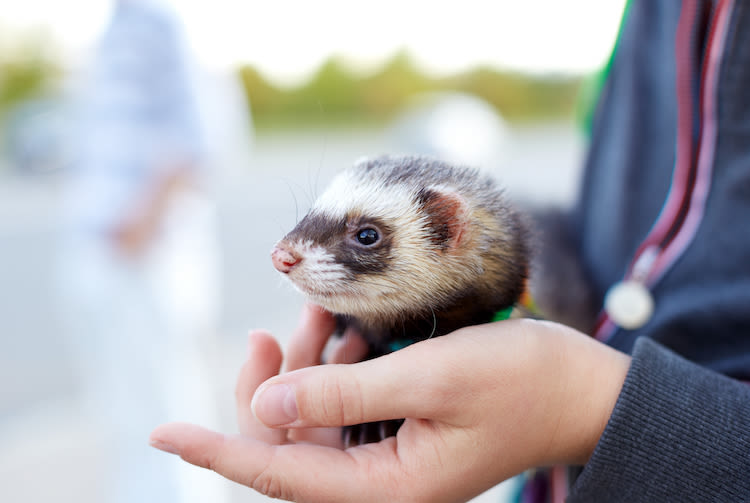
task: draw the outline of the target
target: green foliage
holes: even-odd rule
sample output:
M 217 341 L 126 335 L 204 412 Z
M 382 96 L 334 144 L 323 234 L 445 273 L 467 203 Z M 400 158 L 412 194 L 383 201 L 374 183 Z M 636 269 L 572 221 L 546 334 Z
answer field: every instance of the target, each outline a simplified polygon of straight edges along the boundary
M 4 109 L 8 105 L 33 97 L 41 93 L 46 79 L 46 67 L 36 62 L 11 62 L 0 65 L 0 109 Z
M 391 116 L 413 96 L 423 92 L 435 90 L 435 84 L 418 70 L 407 52 L 403 51 L 398 53 L 376 73 L 359 81 L 362 91 L 363 111 L 373 117 L 379 119 L 387 118 Z
M 326 123 L 382 122 L 392 118 L 413 96 L 427 92 L 455 91 L 469 93 L 479 96 L 495 107 L 508 120 L 558 119 L 572 117 L 582 80 L 581 76 L 541 76 L 501 71 L 484 67 L 450 77 L 432 78 L 421 72 L 407 53 L 403 51 L 398 53 L 374 74 L 362 76 L 356 75 L 337 57 L 332 57 L 322 65 L 309 81 L 297 88 L 285 89 L 274 86 L 251 66 L 242 66 L 240 73 L 253 110 L 255 124 L 261 128 L 279 126 L 306 125 Z
M 488 68 L 479 68 L 453 78 L 446 79 L 445 87 L 474 94 L 492 104 L 504 117 L 513 120 L 571 117 L 581 82 L 580 77 L 531 76 L 518 73 L 502 72 Z
M 49 58 L 45 53 L 46 42 L 42 37 L 32 34 L 20 41 L 18 46 L 12 49 L 0 46 L 0 118 L 15 104 L 29 99 L 41 97 L 48 93 L 60 77 L 61 71 Z
M 250 103 L 255 123 L 259 128 L 361 123 L 383 123 L 394 117 L 408 101 L 420 93 L 448 91 L 467 92 L 482 98 L 495 107 L 504 118 L 511 120 L 556 119 L 573 117 L 583 79 L 579 76 L 543 76 L 504 71 L 483 67 L 448 77 L 434 78 L 421 71 L 406 51 L 400 51 L 375 72 L 364 75 L 355 73 L 340 57 L 334 56 L 324 63 L 308 81 L 294 88 L 285 88 L 274 85 L 252 66 L 244 65 L 239 68 L 239 73 Z M 15 103 L 48 95 L 60 78 L 63 70 L 44 53 L 49 42 L 32 34 L 13 50 L 0 46 L 0 120 Z

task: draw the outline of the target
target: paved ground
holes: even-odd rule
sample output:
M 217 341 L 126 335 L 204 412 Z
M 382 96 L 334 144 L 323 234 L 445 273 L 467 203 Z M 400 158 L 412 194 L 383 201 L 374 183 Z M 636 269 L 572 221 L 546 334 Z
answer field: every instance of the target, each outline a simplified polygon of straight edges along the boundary
M 75 385 L 63 342 L 56 335 L 57 320 L 52 296 L 57 182 L 53 177 L 0 177 L 0 319 L 3 325 L 0 334 L 0 501 L 10 503 L 65 502 L 90 503 L 101 501 L 93 481 L 110 467 L 105 448 L 74 407 Z M 301 299 L 280 282 L 267 257 L 272 244 L 290 228 L 309 203 L 310 195 L 320 191 L 332 174 L 362 155 L 390 151 L 389 139 L 375 132 L 325 132 L 263 136 L 256 141 L 251 165 L 226 177 L 217 189 L 224 264 L 224 282 L 221 331 L 215 352 L 209 360 L 226 430 L 233 430 L 232 391 L 235 373 L 244 354 L 245 334 L 250 327 L 265 327 L 283 336 L 293 327 Z M 576 182 L 580 140 L 568 127 L 553 126 L 513 131 L 509 152 L 497 172 L 513 196 L 536 201 L 565 201 L 571 199 Z M 242 488 L 231 486 L 233 501 L 264 501 Z M 498 491 L 484 496 L 481 501 L 498 501 Z

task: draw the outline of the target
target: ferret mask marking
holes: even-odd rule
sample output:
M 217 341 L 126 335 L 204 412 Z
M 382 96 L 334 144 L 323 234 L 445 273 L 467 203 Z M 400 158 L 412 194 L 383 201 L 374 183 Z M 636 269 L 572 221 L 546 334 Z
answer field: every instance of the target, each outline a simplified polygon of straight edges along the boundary
M 333 218 L 314 209 L 300 221 L 296 228 L 288 235 L 287 240 L 293 245 L 304 240 L 310 243 L 308 247 L 317 247 L 321 249 L 318 253 L 319 257 L 327 257 L 327 261 L 332 260 L 354 275 L 382 272 L 388 268 L 390 262 L 393 233 L 393 229 L 380 219 L 363 217 L 357 214 L 346 215 L 341 218 Z M 357 233 L 363 228 L 375 228 L 379 235 L 379 241 L 373 245 L 365 246 L 356 241 Z

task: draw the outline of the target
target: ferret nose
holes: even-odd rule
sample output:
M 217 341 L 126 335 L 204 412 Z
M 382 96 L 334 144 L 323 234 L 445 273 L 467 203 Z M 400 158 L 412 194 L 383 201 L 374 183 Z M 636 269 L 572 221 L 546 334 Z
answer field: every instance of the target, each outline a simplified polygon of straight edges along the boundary
M 286 274 L 292 270 L 294 266 L 301 262 L 302 258 L 292 250 L 278 243 L 273 250 L 271 256 L 272 262 L 274 266 L 278 271 Z

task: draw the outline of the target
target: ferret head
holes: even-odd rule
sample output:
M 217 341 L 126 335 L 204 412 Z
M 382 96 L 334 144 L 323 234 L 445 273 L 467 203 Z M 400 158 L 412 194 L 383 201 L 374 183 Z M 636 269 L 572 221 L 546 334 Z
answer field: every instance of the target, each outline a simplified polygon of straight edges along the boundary
M 420 157 L 381 157 L 360 162 L 337 176 L 308 213 L 273 249 L 272 258 L 275 268 L 284 274 L 313 302 L 335 313 L 354 316 L 362 320 L 400 319 L 440 308 L 458 295 L 479 287 L 485 274 L 503 267 L 487 259 L 493 247 L 507 248 L 513 229 L 503 229 L 503 218 L 498 219 L 496 213 L 509 214 L 492 182 L 471 170 L 451 167 L 436 160 Z M 503 251 L 501 261 L 512 262 L 516 259 Z

